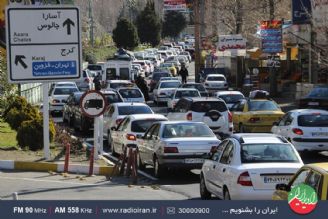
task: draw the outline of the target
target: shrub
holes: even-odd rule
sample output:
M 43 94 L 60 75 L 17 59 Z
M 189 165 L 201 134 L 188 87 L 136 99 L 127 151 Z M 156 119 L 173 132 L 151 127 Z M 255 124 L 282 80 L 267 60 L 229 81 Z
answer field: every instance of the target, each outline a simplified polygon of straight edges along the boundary
M 34 118 L 34 119 L 22 122 L 22 123 L 18 130 L 16 140 L 17 138 L 18 145 L 22 148 L 28 147 L 30 150 L 35 151 L 43 148 L 43 119 L 41 118 Z M 55 136 L 55 127 L 54 123 L 51 119 L 49 125 L 49 130 L 50 142 L 52 142 Z
M 31 104 L 27 103 L 26 99 L 23 97 L 16 96 L 4 112 L 3 115 L 4 120 L 9 124 L 11 128 L 17 131 L 20 126 L 21 126 L 22 122 L 34 119 L 41 119 L 41 117 L 36 107 L 33 107 Z

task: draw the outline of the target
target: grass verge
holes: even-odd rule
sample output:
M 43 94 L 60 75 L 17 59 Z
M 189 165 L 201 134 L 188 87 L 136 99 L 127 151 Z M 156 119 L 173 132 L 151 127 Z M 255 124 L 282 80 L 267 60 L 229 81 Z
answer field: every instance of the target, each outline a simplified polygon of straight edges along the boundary
M 0 148 L 3 149 L 14 147 L 17 147 L 16 134 L 17 134 L 16 131 L 12 130 L 8 124 L 6 123 L 1 119 L 0 120 Z

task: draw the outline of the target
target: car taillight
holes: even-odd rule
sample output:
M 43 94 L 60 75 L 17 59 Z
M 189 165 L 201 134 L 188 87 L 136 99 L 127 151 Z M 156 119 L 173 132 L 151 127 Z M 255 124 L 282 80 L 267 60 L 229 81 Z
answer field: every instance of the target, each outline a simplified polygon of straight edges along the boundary
M 178 148 L 176 147 L 164 147 L 164 153 L 179 153 Z
M 246 172 L 248 171 L 244 172 L 241 174 L 240 175 L 238 178 L 237 184 L 239 184 L 243 186 L 253 186 L 252 183 L 251 179 L 248 172 Z
M 60 103 L 60 100 L 54 99 L 53 98 L 52 103 Z
M 229 110 L 228 115 L 228 119 L 229 123 L 232 123 L 233 121 L 233 117 L 231 112 Z
M 253 117 L 249 119 L 249 122 L 252 123 L 258 122 L 260 119 L 259 117 Z
M 297 135 L 303 135 L 303 131 L 301 129 L 297 128 L 293 128 L 292 131 Z
M 217 151 L 217 147 L 219 146 L 212 146 L 210 151 L 211 153 L 215 153 Z
M 85 78 L 84 82 L 85 81 L 87 83 L 91 82 L 90 81 L 90 79 L 89 78 Z
M 121 119 L 117 119 L 116 121 L 116 125 L 117 125 L 123 120 Z
M 187 114 L 186 119 L 190 121 L 192 120 L 192 113 L 191 112 Z
M 134 141 L 136 141 L 136 136 L 132 134 L 127 134 L 126 136 L 127 140 Z

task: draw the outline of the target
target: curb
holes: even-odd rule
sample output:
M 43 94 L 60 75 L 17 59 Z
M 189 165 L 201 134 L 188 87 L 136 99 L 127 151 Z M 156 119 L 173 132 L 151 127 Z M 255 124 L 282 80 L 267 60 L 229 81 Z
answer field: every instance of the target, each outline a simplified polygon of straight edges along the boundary
M 64 168 L 64 164 L 63 163 L 59 163 L 37 162 L 26 162 L 22 161 L 4 160 L 0 160 L 0 169 L 7 170 L 20 170 L 27 171 L 48 172 L 50 171 L 55 172 L 63 172 Z M 74 164 L 70 164 L 68 170 L 69 173 L 86 174 L 90 173 L 89 172 L 89 165 Z M 111 175 L 114 169 L 114 166 L 94 166 L 93 173 L 95 175 Z

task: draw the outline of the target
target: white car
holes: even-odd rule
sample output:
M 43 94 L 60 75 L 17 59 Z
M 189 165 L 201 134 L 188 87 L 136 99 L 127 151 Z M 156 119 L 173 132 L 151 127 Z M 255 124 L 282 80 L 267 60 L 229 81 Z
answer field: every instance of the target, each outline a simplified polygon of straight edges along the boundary
M 123 99 L 124 102 L 134 102 L 145 103 L 145 99 L 143 94 L 140 89 L 136 87 L 132 88 L 127 87 L 125 88 L 121 88 L 117 89 L 118 93 L 120 94 Z
M 121 154 L 123 151 L 123 147 L 127 145 L 128 144 L 136 144 L 137 137 L 143 136 L 144 134 L 151 125 L 155 122 L 163 121 L 167 121 L 168 120 L 164 115 L 158 114 L 151 114 L 153 115 L 145 114 L 132 114 L 134 115 L 127 116 L 123 119 L 116 129 L 112 130 L 111 131 L 111 136 L 112 142 L 111 147 L 113 155 L 114 154 Z
M 140 64 L 145 72 L 146 76 L 147 76 L 149 75 L 151 71 L 150 66 L 146 63 L 148 62 L 145 62 L 149 60 L 136 60 L 131 64 Z
M 134 85 L 131 81 L 127 80 L 108 80 L 107 83 L 107 88 L 105 89 L 117 89 L 121 87 L 133 87 Z
M 328 111 L 323 110 L 307 109 L 299 109 L 290 111 L 284 115 L 280 121 L 276 123 L 271 129 L 272 133 L 283 136 L 289 140 L 296 148 L 299 151 L 328 151 Z
M 237 91 L 219 91 L 214 94 L 214 96 L 217 98 L 219 98 L 225 101 L 226 104 L 229 109 L 235 104 L 239 101 L 243 99 L 245 99 L 245 97 L 241 92 Z
M 137 144 L 139 151 L 138 168 L 143 169 L 146 164 L 148 164 L 154 167 L 154 172 L 156 177 L 161 177 L 166 173 L 168 168 L 173 169 L 183 169 L 187 170 L 194 169 L 200 169 L 204 161 L 202 156 L 218 146 L 220 142 L 212 131 L 205 124 L 200 122 L 180 121 L 164 121 L 154 123 L 146 132 L 142 137 L 137 140 Z
M 213 131 L 216 134 L 223 138 L 232 134 L 233 130 L 233 125 L 232 116 L 223 100 L 215 98 L 195 97 L 197 98 L 181 98 L 177 103 L 171 112 L 169 112 L 167 116 L 170 121 L 178 121 L 185 120 L 199 122 L 203 122 L 209 126 Z
M 292 144 L 288 142 L 285 138 L 271 134 L 246 134 L 236 134 L 221 142 L 216 151 L 204 162 L 201 173 L 200 188 L 200 194 L 202 199 L 209 199 L 212 194 L 222 199 L 230 200 L 271 200 L 277 184 L 283 183 L 287 184 L 293 175 L 304 165 L 297 151 Z
M 91 90 L 94 88 L 94 84 L 93 82 L 94 78 L 92 72 L 88 69 L 84 69 L 82 73 L 82 78 L 77 81 L 76 80 L 76 85 L 77 85 L 80 91 L 84 91 Z
M 62 113 L 63 111 L 64 104 L 65 104 L 69 95 L 75 92 L 77 92 L 79 91 L 77 87 L 67 86 L 69 87 L 63 86 L 55 86 L 53 90 L 51 91 L 49 99 L 50 107 L 49 105 L 49 110 L 52 115 L 55 113 Z
M 112 129 L 116 128 L 119 123 L 128 115 L 137 114 L 154 114 L 154 113 L 151 108 L 147 105 L 143 103 L 126 103 L 122 102 L 124 103 L 115 103 L 111 104 L 105 112 L 104 115 L 103 125 L 103 129 L 104 137 L 108 139 L 108 143 L 110 146 L 111 142 L 110 135 L 111 129 Z
M 208 74 L 204 82 L 204 85 L 207 91 L 211 93 L 219 90 L 226 90 L 228 89 L 228 85 L 226 77 L 222 74 Z
M 53 92 L 54 88 L 59 87 L 73 87 L 78 89 L 78 88 L 75 82 L 55 82 L 57 83 L 52 83 L 50 87 L 48 96 L 51 96 L 52 92 Z
M 177 89 L 176 89 L 170 100 L 169 98 L 169 100 L 167 104 L 169 109 L 173 109 L 178 101 L 182 98 L 195 97 L 201 97 L 200 93 L 197 89 L 189 88 L 179 88 Z
M 162 102 L 167 103 L 170 99 L 172 95 L 175 91 L 181 84 L 181 82 L 177 80 L 169 80 L 167 81 L 160 81 L 156 86 L 153 91 L 154 99 L 154 103 L 160 103 Z

